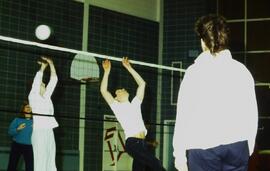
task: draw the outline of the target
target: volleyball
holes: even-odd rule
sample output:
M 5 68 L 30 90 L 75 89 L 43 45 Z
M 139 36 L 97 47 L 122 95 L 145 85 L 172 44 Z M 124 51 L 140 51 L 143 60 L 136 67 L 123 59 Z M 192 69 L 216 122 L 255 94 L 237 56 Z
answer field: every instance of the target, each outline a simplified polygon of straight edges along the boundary
M 35 33 L 36 37 L 40 40 L 46 40 L 50 37 L 51 33 L 51 30 L 49 26 L 45 25 L 40 25 L 36 28 Z

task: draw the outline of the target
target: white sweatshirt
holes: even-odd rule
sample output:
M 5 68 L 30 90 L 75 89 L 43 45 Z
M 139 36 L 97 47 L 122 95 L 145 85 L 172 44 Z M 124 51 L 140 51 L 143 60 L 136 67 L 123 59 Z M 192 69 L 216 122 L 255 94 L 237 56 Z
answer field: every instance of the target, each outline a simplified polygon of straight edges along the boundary
M 51 96 L 56 86 L 58 79 L 56 75 L 50 77 L 50 80 L 43 95 L 44 96 L 40 95 L 40 87 L 42 82 L 43 72 L 39 71 L 38 71 L 35 76 L 29 96 L 29 103 L 32 109 L 32 112 L 37 114 L 54 115 L 54 109 L 53 104 L 51 100 Z M 49 129 L 53 128 L 58 127 L 58 124 L 54 117 L 42 116 L 33 115 L 33 130 L 38 129 Z
M 214 56 L 208 51 L 201 53 L 192 65 L 187 69 L 183 80 L 180 86 L 178 97 L 176 122 L 173 139 L 174 156 L 177 164 L 183 164 L 187 161 L 185 153 L 189 149 L 205 149 L 218 146 L 222 144 L 228 144 L 240 141 L 248 140 L 250 155 L 253 151 L 257 131 L 258 115 L 254 81 L 252 76 L 245 66 L 233 59 L 229 50 L 223 50 Z

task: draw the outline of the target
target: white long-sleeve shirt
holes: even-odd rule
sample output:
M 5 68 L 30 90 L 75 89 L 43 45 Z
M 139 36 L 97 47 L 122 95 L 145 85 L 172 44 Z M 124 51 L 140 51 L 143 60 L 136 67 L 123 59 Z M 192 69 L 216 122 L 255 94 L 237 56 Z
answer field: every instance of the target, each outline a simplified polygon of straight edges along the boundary
M 51 75 L 50 80 L 43 95 L 40 94 L 40 87 L 42 83 L 43 72 L 39 71 L 38 71 L 35 76 L 29 96 L 29 103 L 32 109 L 32 112 L 38 114 L 50 115 L 54 115 L 54 107 L 51 98 L 51 96 L 56 86 L 58 79 L 56 75 Z M 58 124 L 54 117 L 34 115 L 33 118 L 33 130 L 38 129 L 49 129 L 53 128 L 58 127 Z
M 208 51 L 201 53 L 192 65 L 187 69 L 183 80 L 180 86 L 178 97 L 176 122 L 173 139 L 174 155 L 176 164 L 183 164 L 187 161 L 186 156 L 186 150 L 195 148 L 204 149 L 215 147 L 222 144 L 228 144 L 240 141 L 248 140 L 250 155 L 253 151 L 257 131 L 258 115 L 254 81 L 252 76 L 245 66 L 233 59 L 229 50 L 223 50 L 214 56 Z

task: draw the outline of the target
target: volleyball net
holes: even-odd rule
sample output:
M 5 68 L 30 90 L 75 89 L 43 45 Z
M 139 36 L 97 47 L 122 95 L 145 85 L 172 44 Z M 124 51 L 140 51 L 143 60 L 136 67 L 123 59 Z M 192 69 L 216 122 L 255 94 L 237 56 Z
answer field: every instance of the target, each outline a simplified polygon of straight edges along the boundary
M 84 161 L 91 160 L 93 165 L 98 165 L 104 170 L 109 170 L 131 168 L 132 159 L 126 154 L 124 144 L 125 140 L 123 131 L 113 114 L 111 110 L 102 97 L 100 93 L 100 82 L 103 74 L 102 61 L 108 58 L 112 63 L 112 68 L 109 80 L 109 90 L 113 95 L 116 88 L 126 88 L 130 94 L 130 101 L 135 96 L 137 85 L 135 81 L 122 65 L 122 57 L 117 57 L 101 54 L 88 52 L 41 43 L 4 36 L 0 35 L 1 91 L 0 116 L 3 123 L 2 128 L 3 146 L 9 146 L 10 138 L 6 132 L 11 121 L 19 115 L 23 101 L 27 100 L 28 96 L 34 76 L 40 67 L 37 63 L 41 56 L 49 56 L 54 62 L 59 80 L 56 88 L 52 97 L 55 113 L 55 117 L 59 124 L 59 128 L 55 129 L 55 134 L 58 153 L 57 156 L 57 165 L 64 170 L 71 170 L 80 167 L 80 161 L 83 155 Z M 133 67 L 143 78 L 147 84 L 144 100 L 142 106 L 143 117 L 148 131 L 148 136 L 149 144 L 153 144 L 153 152 L 156 144 L 161 154 L 172 150 L 171 141 L 172 140 L 177 94 L 181 79 L 185 73 L 181 61 L 176 61 L 167 66 L 135 60 L 134 58 L 129 57 L 131 63 Z M 49 70 L 45 69 L 43 82 L 47 83 L 50 75 Z M 172 154 L 168 153 L 163 162 L 167 162 L 171 161 Z M 163 115 L 167 115 L 166 119 L 162 119 Z M 163 86 L 159 90 L 158 86 Z M 83 153 L 79 151 L 83 149 Z

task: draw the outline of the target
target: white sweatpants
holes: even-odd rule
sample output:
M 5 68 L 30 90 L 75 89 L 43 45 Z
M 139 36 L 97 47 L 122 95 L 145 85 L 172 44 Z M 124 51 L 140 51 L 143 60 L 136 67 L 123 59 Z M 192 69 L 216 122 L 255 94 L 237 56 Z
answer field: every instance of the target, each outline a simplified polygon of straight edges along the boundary
M 53 129 L 35 129 L 37 130 L 33 130 L 32 137 L 32 142 L 34 157 L 34 171 L 57 171 L 55 162 L 56 152 L 55 140 L 54 136 Z

